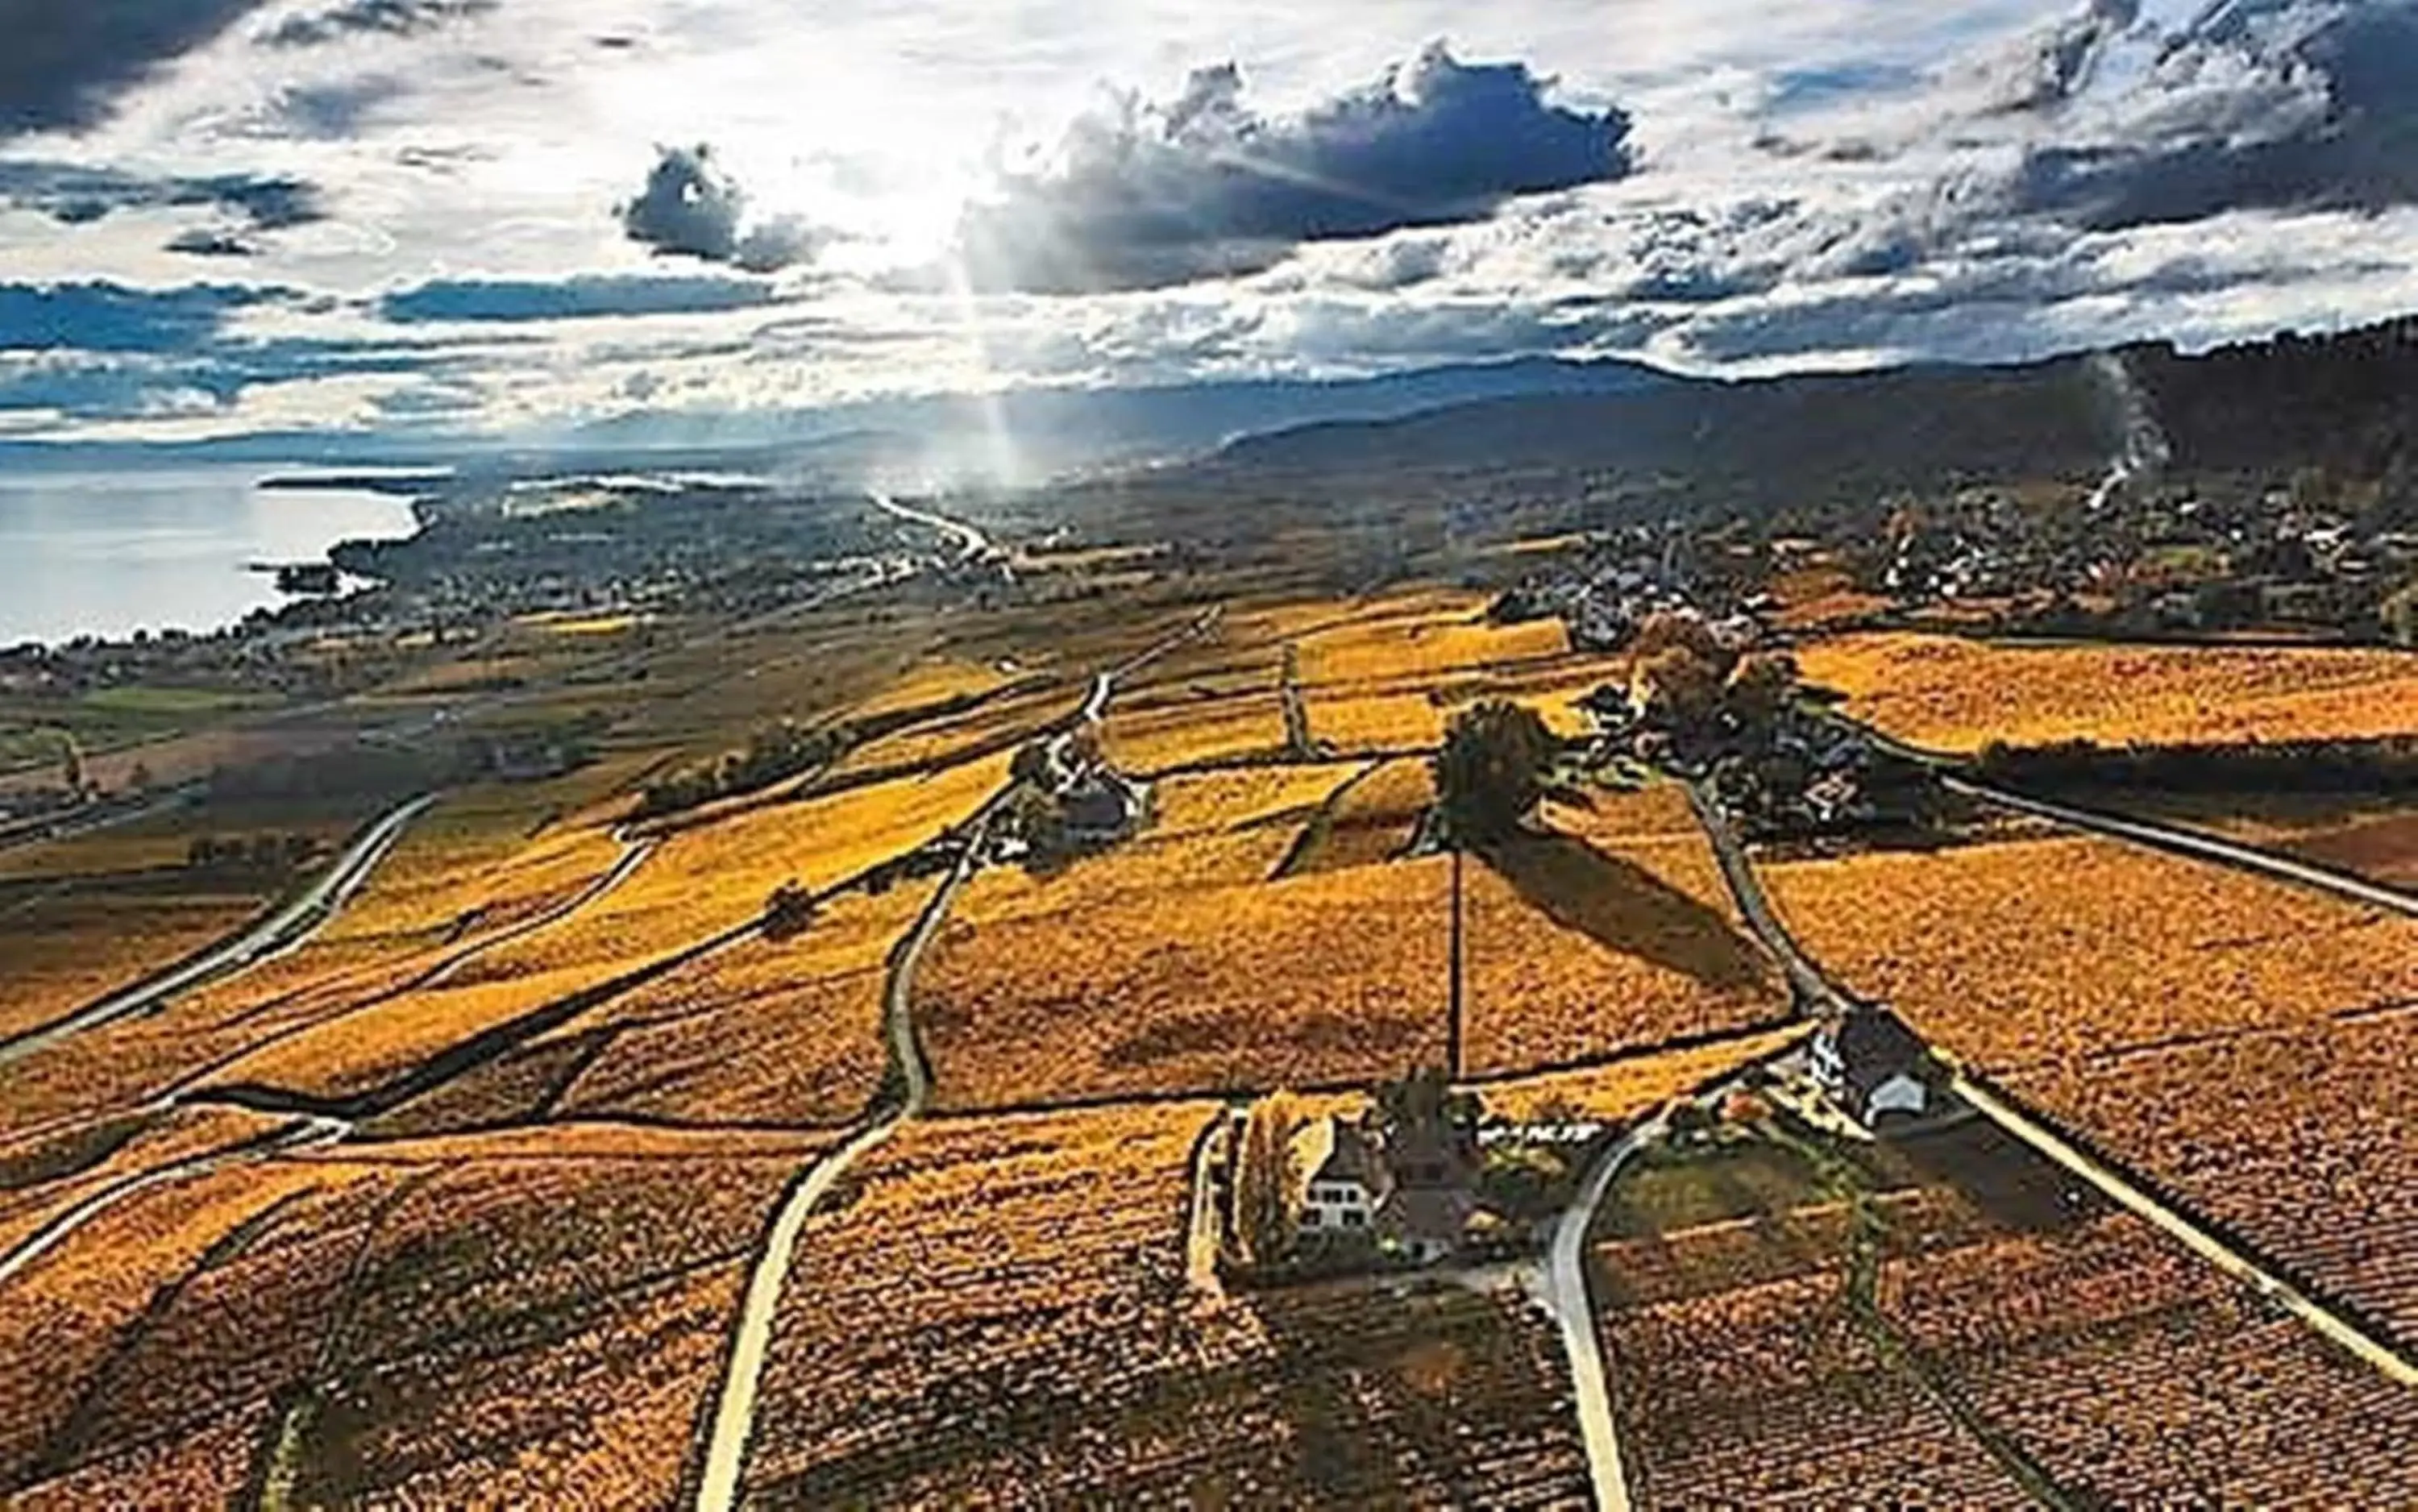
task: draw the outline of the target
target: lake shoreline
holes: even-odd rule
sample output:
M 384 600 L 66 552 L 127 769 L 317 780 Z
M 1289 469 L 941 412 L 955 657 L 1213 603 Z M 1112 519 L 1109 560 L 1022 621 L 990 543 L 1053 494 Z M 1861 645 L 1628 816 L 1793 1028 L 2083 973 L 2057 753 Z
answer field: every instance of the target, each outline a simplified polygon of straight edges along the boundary
M 314 473 L 289 466 L 244 465 L 203 468 L 41 474 L 0 479 L 0 647 L 41 646 L 52 650 L 79 643 L 132 641 L 137 635 L 208 637 L 237 629 L 254 615 L 298 602 L 254 564 L 332 563 L 333 549 L 348 540 L 410 540 L 424 523 L 412 498 L 398 491 L 405 479 L 389 476 L 377 488 L 360 472 Z M 425 493 L 433 479 L 422 473 L 409 480 L 414 495 Z

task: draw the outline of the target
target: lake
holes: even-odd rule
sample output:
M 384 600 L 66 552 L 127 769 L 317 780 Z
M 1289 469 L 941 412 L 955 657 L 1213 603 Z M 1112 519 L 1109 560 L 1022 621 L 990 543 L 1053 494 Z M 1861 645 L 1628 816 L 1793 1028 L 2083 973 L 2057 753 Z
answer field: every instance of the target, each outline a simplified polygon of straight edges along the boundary
M 237 623 L 252 609 L 284 603 L 271 574 L 246 570 L 253 563 L 322 559 L 332 544 L 350 538 L 407 538 L 417 527 L 406 498 L 362 489 L 264 490 L 261 481 L 307 469 L 252 466 L 83 473 L 23 471 L 0 476 L 0 647 L 35 639 L 54 644 L 84 634 L 121 638 L 138 629 L 206 632 Z

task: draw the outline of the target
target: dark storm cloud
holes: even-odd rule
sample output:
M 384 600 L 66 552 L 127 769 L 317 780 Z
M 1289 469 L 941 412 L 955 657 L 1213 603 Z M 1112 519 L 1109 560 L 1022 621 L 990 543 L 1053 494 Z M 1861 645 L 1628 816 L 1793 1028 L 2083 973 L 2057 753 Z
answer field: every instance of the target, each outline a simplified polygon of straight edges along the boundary
M 639 196 L 615 209 L 627 237 L 664 255 L 684 255 L 756 272 L 771 272 L 812 259 L 828 238 L 793 217 L 750 222 L 745 191 L 713 161 L 710 146 L 661 148 Z
M 498 0 L 350 0 L 321 10 L 291 16 L 262 32 L 257 39 L 264 46 L 292 48 L 318 46 L 357 35 L 411 36 L 431 31 L 453 22 L 490 13 L 497 8 Z
M 38 212 L 63 223 L 81 224 L 129 209 L 205 207 L 222 210 L 255 230 L 285 229 L 325 218 L 316 187 L 287 176 L 232 174 L 195 177 L 148 176 L 108 169 L 35 160 L 0 161 L 0 204 Z
M 178 235 L 164 244 L 164 250 L 183 255 L 233 258 L 256 255 L 260 250 L 256 244 L 237 234 L 222 230 L 196 228 Z
M 556 282 L 516 281 L 437 281 L 385 295 L 378 303 L 383 317 L 398 323 L 448 322 L 526 322 L 592 317 L 728 312 L 772 305 L 778 298 L 770 284 L 748 280 L 712 277 L 580 276 Z
M 0 0 L 0 136 L 33 130 L 87 128 L 102 117 L 117 94 L 145 79 L 157 68 L 214 38 L 258 4 L 260 0 Z
M 1627 115 L 1615 109 L 1593 115 L 1546 103 L 1545 82 L 1522 64 L 1463 65 L 1437 46 L 1384 80 L 1290 118 L 1263 117 L 1244 105 L 1241 73 L 1232 64 L 1195 71 L 1178 99 L 1079 121 L 1051 171 L 1008 177 L 1001 199 L 968 211 L 961 232 L 970 268 L 983 285 L 1053 293 L 1159 286 L 1269 267 L 1302 242 L 1355 238 L 1484 219 L 1511 198 L 1618 178 L 1630 171 Z
M 2190 221 L 2242 208 L 2372 210 L 2418 201 L 2418 0 L 2373 0 L 2363 6 L 2257 3 L 2217 8 L 2202 23 L 2171 38 L 2135 100 L 2138 126 L 2120 140 L 2043 146 L 2029 156 L 2017 191 L 2022 208 L 2048 211 L 2095 230 Z

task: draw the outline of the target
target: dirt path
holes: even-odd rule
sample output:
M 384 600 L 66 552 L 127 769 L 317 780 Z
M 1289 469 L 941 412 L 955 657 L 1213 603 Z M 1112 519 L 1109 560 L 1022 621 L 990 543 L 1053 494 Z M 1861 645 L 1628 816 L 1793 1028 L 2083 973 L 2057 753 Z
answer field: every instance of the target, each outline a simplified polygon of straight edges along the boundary
M 408 981 L 390 996 L 438 985 L 475 959 L 520 940 L 580 912 L 617 890 L 650 855 L 659 842 L 631 840 L 616 830 L 616 837 L 624 848 L 612 866 L 574 896 L 525 921 L 481 939 L 441 959 L 427 971 Z
M 1187 1287 L 1195 1293 L 1214 1300 L 1226 1295 L 1217 1271 L 1221 1227 L 1216 1208 L 1213 1166 L 1224 1155 L 1233 1138 L 1233 1117 L 1247 1107 L 1247 1103 L 1229 1102 L 1202 1132 L 1192 1152 L 1189 1203 L 1186 1229 L 1186 1272 Z
M 76 1034 L 144 1012 L 182 992 L 240 972 L 299 946 L 341 910 L 401 838 L 407 826 L 437 800 L 428 793 L 404 802 L 371 823 L 308 888 L 266 918 L 166 972 L 109 996 L 43 1028 L 0 1044 L 0 1066 L 10 1064 Z
M 866 1154 L 885 1142 L 904 1122 L 921 1116 L 928 1101 L 930 1076 L 912 1023 L 911 990 L 915 970 L 973 866 L 980 846 L 971 843 L 895 955 L 885 987 L 885 1030 L 904 1091 L 896 1108 L 808 1167 L 782 1201 L 750 1277 L 716 1406 L 696 1506 L 702 1512 L 725 1512 L 736 1504 L 758 1391 L 783 1291 L 807 1218 L 835 1183 Z
M 781 1202 L 749 1280 L 716 1405 L 696 1502 L 698 1512 L 728 1512 L 737 1503 L 761 1380 L 781 1298 L 804 1226 L 816 1206 L 855 1164 L 889 1139 L 902 1123 L 923 1116 L 930 1095 L 931 1074 L 914 1028 L 911 997 L 915 972 L 959 892 L 977 869 L 989 819 L 1017 791 L 1013 786 L 993 799 L 976 818 L 958 860 L 892 958 L 885 988 L 885 1033 L 902 1088 L 898 1106 L 804 1170 Z M 1133 659 L 1097 676 L 1082 717 L 1094 721 L 1104 716 L 1121 680 L 1215 627 L 1223 612 L 1219 604 Z

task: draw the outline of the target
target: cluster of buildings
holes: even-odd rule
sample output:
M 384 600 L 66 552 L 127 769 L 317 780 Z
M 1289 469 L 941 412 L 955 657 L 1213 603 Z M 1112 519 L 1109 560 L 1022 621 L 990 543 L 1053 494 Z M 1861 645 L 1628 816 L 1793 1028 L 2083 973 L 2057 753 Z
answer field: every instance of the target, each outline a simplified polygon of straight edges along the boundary
M 2418 533 L 2342 507 L 2312 503 L 2301 488 L 2217 481 L 2206 488 L 2126 491 L 2090 511 L 2054 508 L 1984 489 L 1898 514 L 1867 557 L 1869 582 L 1902 603 L 1951 604 L 2006 626 L 2077 634 L 2202 634 L 2260 626 L 2293 625 L 2352 636 L 2418 640 L 2418 618 L 2395 615 L 2392 601 L 2418 576 Z
M 1333 1114 L 1312 1120 L 1295 1136 L 1291 1153 L 1291 1208 L 1297 1248 L 1310 1251 L 1365 1245 L 1423 1265 L 1450 1258 L 1499 1229 L 1502 1220 L 1478 1200 L 1477 1181 L 1483 1165 L 1474 1131 L 1459 1128 L 1441 1117 L 1407 1119 L 1388 1123 L 1373 1115 L 1352 1121 Z
M 1580 568 L 1533 575 L 1500 595 L 1492 612 L 1496 620 L 1511 623 L 1548 619 L 1562 619 L 1574 649 L 1593 652 L 1615 651 L 1625 648 L 1648 618 L 1666 612 L 1694 612 L 1694 604 L 1670 546 L 1658 553 L 1642 550 L 1599 556 Z
M 1051 863 L 1109 848 L 1139 832 L 1150 821 L 1153 795 L 1150 784 L 1119 771 L 1105 756 L 1095 726 L 1090 725 L 1023 749 L 1012 769 L 1022 784 L 1022 800 L 1005 810 L 989 831 L 990 860 Z

